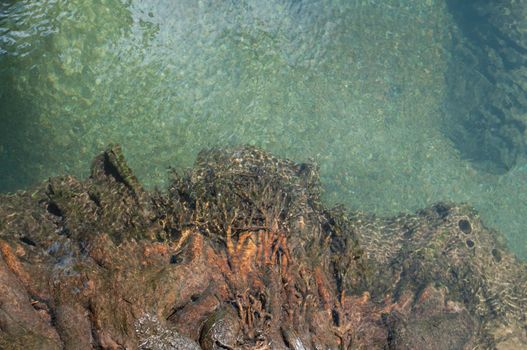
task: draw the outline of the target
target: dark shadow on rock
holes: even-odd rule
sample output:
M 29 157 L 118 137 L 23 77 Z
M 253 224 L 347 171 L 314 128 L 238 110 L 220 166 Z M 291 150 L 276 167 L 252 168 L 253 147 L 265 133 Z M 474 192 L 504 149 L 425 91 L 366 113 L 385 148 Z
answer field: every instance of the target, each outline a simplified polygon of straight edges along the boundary
M 452 57 L 446 77 L 449 90 L 448 99 L 445 104 L 445 120 L 444 131 L 453 141 L 464 157 L 472 161 L 475 167 L 491 173 L 503 174 L 520 162 L 526 162 L 526 147 L 527 77 L 527 20 L 525 16 L 527 8 L 524 2 L 494 1 L 462 1 L 448 0 L 448 5 L 459 29 L 453 31 Z
M 45 163 L 45 154 L 40 153 L 35 144 L 46 142 L 38 131 L 34 129 L 32 118 L 36 118 L 38 114 L 29 101 L 20 100 L 7 86 L 1 86 L 0 95 L 0 193 L 3 193 L 35 185 L 37 182 L 43 180 L 39 176 L 38 166 Z M 0 74 L 3 83 L 8 85 L 11 79 Z

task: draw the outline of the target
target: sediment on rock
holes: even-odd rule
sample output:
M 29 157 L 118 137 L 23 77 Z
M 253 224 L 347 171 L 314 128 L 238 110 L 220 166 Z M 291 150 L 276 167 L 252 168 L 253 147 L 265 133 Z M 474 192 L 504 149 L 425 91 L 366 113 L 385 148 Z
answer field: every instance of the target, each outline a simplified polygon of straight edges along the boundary
M 527 268 L 505 248 L 499 234 L 485 228 L 477 214 L 469 206 L 441 203 L 411 215 L 383 218 L 338 207 L 328 209 L 321 203 L 318 170 L 313 164 L 298 164 L 250 147 L 208 150 L 200 153 L 193 169 L 182 175 L 172 173 L 171 185 L 165 193 L 145 191 L 131 172 L 118 146 L 112 146 L 94 160 L 90 177 L 82 181 L 68 176 L 53 178 L 30 191 L 0 196 L 0 349 L 410 349 L 459 349 L 463 348 L 504 349 L 511 343 L 526 349 Z

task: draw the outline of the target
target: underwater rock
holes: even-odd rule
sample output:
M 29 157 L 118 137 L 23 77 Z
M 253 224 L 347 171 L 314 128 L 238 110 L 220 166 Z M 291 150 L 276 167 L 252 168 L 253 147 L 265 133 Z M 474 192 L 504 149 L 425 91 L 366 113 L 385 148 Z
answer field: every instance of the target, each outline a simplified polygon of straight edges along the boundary
M 419 295 L 409 299 L 413 301 L 413 307 L 408 304 L 396 308 L 386 315 L 384 321 L 388 328 L 390 349 L 410 349 L 431 350 L 435 349 L 450 350 L 469 348 L 474 348 L 474 326 L 478 323 L 469 313 L 464 306 L 458 303 L 446 302 L 447 287 L 443 287 L 439 289 L 429 284 Z
M 231 306 L 227 306 L 217 310 L 209 316 L 203 325 L 201 330 L 200 343 L 201 347 L 205 350 L 219 350 L 227 348 L 235 348 L 237 339 L 240 329 L 240 321 L 237 314 Z
M 200 350 L 201 348 L 196 342 L 189 338 L 180 335 L 176 330 L 163 327 L 157 317 L 147 314 L 145 314 L 136 321 L 136 333 L 140 340 L 139 349 L 144 350 L 169 350 L 173 349 L 184 350 Z
M 321 203 L 318 169 L 311 164 L 297 164 L 252 147 L 201 151 L 193 169 L 181 176 L 174 172 L 167 192 L 145 191 L 128 168 L 119 146 L 112 146 L 94 160 L 90 177 L 82 181 L 68 176 L 54 178 L 31 190 L 0 196 L 0 349 L 392 349 L 504 349 L 513 344 L 516 349 L 527 349 L 527 267 L 508 251 L 499 233 L 487 229 L 470 206 L 441 203 L 415 213 L 385 219 L 339 207 L 328 209 Z
M 452 57 L 448 73 L 446 77 L 449 87 L 445 129 L 465 158 L 469 159 L 479 168 L 492 173 L 503 174 L 527 158 L 527 120 L 526 116 L 527 108 L 527 34 L 527 4 L 523 1 L 498 0 L 492 1 L 466 1 L 448 0 L 447 3 L 458 26 L 451 34 L 453 38 Z

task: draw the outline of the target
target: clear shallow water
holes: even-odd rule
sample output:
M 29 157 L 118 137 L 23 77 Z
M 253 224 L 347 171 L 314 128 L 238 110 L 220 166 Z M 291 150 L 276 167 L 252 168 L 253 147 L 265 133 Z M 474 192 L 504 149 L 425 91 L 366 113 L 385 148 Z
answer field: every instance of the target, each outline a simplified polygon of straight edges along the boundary
M 65 172 L 85 177 L 92 157 L 110 142 L 121 143 L 132 167 L 147 186 L 165 186 L 167 166 L 189 167 L 200 149 L 218 145 L 255 144 L 273 152 L 300 161 L 312 159 L 320 165 L 327 202 L 342 202 L 351 207 L 387 215 L 423 207 L 440 200 L 466 201 L 478 208 L 487 223 L 505 233 L 518 254 L 527 251 L 523 228 L 527 225 L 526 191 L 527 167 L 518 166 L 502 176 L 480 173 L 460 157 L 450 141 L 441 133 L 442 107 L 446 97 L 445 74 L 449 60 L 450 33 L 454 25 L 443 1 L 348 1 L 168 1 L 72 1 L 6 1 L 1 6 L 0 33 L 0 191 L 12 191 Z

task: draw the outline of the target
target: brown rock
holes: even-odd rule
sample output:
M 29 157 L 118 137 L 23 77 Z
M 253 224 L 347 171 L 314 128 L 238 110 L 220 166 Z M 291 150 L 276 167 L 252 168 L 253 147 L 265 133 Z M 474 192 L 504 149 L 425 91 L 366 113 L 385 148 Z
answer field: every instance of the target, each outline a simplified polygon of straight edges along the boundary
M 508 252 L 496 233 L 486 229 L 472 209 L 443 203 L 414 214 L 389 219 L 325 208 L 320 202 L 317 168 L 280 159 L 254 148 L 201 152 L 194 169 L 185 178 L 175 175 L 167 194 L 143 190 L 125 163 L 117 146 L 96 158 L 91 177 L 83 181 L 69 177 L 53 178 L 34 191 L 0 196 L 0 348 L 11 349 L 301 349 L 431 349 L 492 348 L 497 344 L 525 343 L 527 294 L 527 269 Z M 452 335 L 443 343 L 441 333 Z

